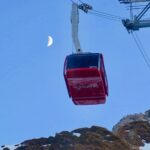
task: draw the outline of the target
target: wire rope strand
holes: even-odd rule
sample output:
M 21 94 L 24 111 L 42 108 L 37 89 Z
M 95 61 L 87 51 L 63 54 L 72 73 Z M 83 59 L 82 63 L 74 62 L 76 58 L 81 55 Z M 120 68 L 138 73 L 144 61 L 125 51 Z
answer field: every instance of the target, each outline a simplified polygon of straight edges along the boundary
M 96 15 L 103 16 L 104 16 L 111 19 L 120 20 L 120 19 L 110 15 L 104 14 L 106 13 L 103 13 L 99 14 L 101 13 L 90 12 Z
M 95 15 L 95 16 L 106 19 L 115 21 L 119 21 L 120 23 L 121 20 L 117 18 L 110 16 L 109 16 L 105 14 L 100 14 L 90 11 L 89 10 L 89 14 Z
M 144 60 L 150 70 L 150 60 L 142 44 L 140 40 L 135 33 L 135 36 L 133 32 L 131 34 L 137 46 L 137 47 L 139 50 L 141 54 L 144 59 Z
M 138 40 L 143 50 L 143 51 L 145 54 L 150 64 L 150 59 L 142 43 L 138 35 L 136 34 L 138 33 L 135 33 L 136 37 Z
M 122 20 L 122 17 L 115 15 L 110 14 L 105 12 L 95 10 L 91 10 L 94 12 L 99 14 L 106 15 L 110 17 L 115 18 L 121 20 Z

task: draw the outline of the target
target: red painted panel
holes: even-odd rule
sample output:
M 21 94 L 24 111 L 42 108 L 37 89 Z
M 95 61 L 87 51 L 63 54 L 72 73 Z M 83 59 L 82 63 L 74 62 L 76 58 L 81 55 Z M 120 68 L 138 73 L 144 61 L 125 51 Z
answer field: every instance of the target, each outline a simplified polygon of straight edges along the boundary
M 72 69 L 67 71 L 66 74 L 66 79 L 68 86 L 68 91 L 69 91 L 72 98 L 75 104 L 80 105 L 87 105 L 94 104 L 105 103 L 105 90 L 103 82 L 101 75 L 101 72 L 96 68 L 83 68 L 81 69 Z

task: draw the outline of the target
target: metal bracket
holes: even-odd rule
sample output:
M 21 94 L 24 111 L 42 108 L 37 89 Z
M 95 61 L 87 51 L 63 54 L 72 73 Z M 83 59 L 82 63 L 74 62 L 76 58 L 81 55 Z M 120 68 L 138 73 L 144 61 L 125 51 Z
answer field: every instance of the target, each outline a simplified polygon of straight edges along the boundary
M 119 0 L 120 2 L 121 3 L 130 4 L 130 12 L 132 12 L 132 3 L 144 2 L 148 2 L 148 3 L 139 14 L 134 16 L 134 17 L 130 19 L 126 19 L 122 20 L 123 25 L 125 26 L 129 33 L 133 31 L 138 30 L 141 28 L 150 27 L 150 20 L 143 19 L 142 21 L 142 18 L 146 12 L 150 9 L 150 2 L 149 2 L 150 0 Z
M 88 13 L 89 10 L 92 10 L 92 6 L 88 4 L 84 3 L 83 3 L 79 5 L 78 4 L 78 8 L 82 10 L 86 13 Z

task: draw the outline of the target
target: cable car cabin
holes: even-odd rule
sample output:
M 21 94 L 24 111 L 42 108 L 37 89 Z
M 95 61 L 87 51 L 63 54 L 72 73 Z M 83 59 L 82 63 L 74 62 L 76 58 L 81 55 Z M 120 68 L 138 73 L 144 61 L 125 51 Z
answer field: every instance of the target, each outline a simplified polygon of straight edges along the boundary
M 85 105 L 100 104 L 104 104 L 106 100 L 106 96 L 108 95 L 108 86 L 106 74 L 104 66 L 104 63 L 102 54 L 96 53 L 81 53 L 77 54 L 72 54 L 67 56 L 65 61 L 64 68 L 64 76 L 69 95 L 72 99 L 75 105 Z

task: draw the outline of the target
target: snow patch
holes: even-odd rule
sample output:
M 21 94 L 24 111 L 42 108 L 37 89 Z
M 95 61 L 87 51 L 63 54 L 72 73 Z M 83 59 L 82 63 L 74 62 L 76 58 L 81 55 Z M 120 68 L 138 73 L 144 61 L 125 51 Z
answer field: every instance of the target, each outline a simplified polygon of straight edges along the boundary
M 140 150 L 150 150 L 150 143 L 146 143 L 145 142 L 144 147 L 140 147 Z
M 44 147 L 48 147 L 52 145 L 50 144 L 41 145 Z
M 125 132 L 129 133 L 131 131 L 129 130 L 125 130 Z
M 80 137 L 82 135 L 79 133 L 73 133 L 74 136 Z
M 3 150 L 5 148 L 9 148 L 10 150 L 14 150 L 22 145 L 18 144 L 16 145 L 4 145 L 0 147 L 0 150 Z

